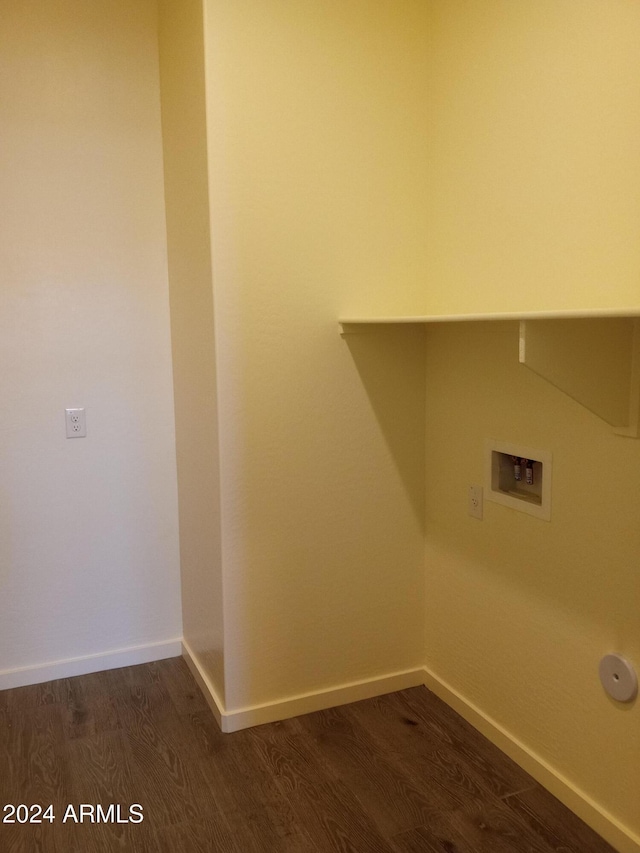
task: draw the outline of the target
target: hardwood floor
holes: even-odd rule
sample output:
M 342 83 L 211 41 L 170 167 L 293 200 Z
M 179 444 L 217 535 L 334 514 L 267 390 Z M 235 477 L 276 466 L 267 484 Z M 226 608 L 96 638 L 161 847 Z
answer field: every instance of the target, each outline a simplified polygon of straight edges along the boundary
M 614 850 L 426 688 L 413 689 L 232 734 L 222 735 L 183 660 L 175 659 L 0 692 L 0 804 L 53 806 L 54 822 L 0 824 L 0 850 L 4 853 L 87 853 L 123 850 L 156 853 L 323 853 L 605 853 Z M 90 807 L 100 805 L 108 822 L 90 822 Z M 140 816 L 133 804 L 142 805 L 143 822 L 124 822 Z M 80 804 L 85 804 L 83 823 L 77 822 Z M 109 805 L 121 805 L 119 814 Z

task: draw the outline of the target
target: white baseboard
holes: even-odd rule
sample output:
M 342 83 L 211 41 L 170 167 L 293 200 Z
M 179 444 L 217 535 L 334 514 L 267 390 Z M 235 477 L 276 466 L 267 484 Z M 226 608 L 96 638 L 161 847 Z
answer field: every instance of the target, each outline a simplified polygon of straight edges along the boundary
M 223 732 L 228 733 L 258 725 L 277 721 L 349 703 L 424 684 L 424 671 L 420 669 L 409 670 L 385 675 L 380 677 L 350 683 L 333 688 L 297 695 L 272 702 L 231 710 L 226 710 L 196 656 L 185 641 L 183 641 L 184 656 Z
M 0 671 L 0 690 L 41 683 L 47 681 L 175 657 L 182 654 L 205 697 L 222 731 L 229 733 L 253 726 L 285 719 L 424 684 L 518 764 L 621 853 L 640 853 L 640 838 L 500 725 L 426 667 L 393 673 L 332 688 L 293 696 L 281 700 L 227 711 L 195 653 L 185 640 L 177 638 L 169 640 L 102 653 L 50 662 L 33 666 Z
M 423 680 L 424 684 L 527 772 L 614 847 L 620 853 L 640 853 L 640 838 L 540 757 L 519 741 L 514 736 L 453 688 L 425 667 Z
M 172 657 L 180 656 L 182 650 L 180 637 L 169 640 L 90 655 L 54 661 L 31 666 L 0 671 L 0 690 L 42 683 L 48 681 L 133 665 L 147 663 Z
M 226 733 L 227 729 L 224 726 L 224 718 L 225 716 L 224 705 L 219 696 L 214 685 L 207 675 L 205 669 L 201 664 L 196 653 L 192 650 L 187 641 L 183 637 L 182 642 L 182 655 L 199 687 L 213 714 L 221 730 Z
M 370 698 L 414 686 L 418 686 L 424 683 L 424 675 L 421 669 L 393 673 L 371 679 L 349 683 L 335 688 L 289 697 L 283 700 L 239 709 L 227 713 L 223 725 L 223 731 L 230 732 L 257 725 L 285 719 Z

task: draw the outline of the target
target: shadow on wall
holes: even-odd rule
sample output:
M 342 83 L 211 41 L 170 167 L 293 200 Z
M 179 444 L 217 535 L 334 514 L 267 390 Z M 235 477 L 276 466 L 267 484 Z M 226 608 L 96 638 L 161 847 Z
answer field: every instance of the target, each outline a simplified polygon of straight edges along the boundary
M 425 362 L 425 331 L 423 325 L 411 324 L 392 326 L 381 324 L 366 325 L 344 324 L 343 335 L 370 401 L 374 413 L 412 506 L 421 530 L 425 527 L 425 419 L 426 415 Z

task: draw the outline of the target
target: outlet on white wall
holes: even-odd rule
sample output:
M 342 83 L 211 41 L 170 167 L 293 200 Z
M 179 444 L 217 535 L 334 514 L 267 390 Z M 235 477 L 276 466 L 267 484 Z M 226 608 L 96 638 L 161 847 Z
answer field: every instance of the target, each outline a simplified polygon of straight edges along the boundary
M 86 437 L 86 419 L 84 406 L 80 408 L 65 408 L 66 434 L 66 438 L 71 438 Z

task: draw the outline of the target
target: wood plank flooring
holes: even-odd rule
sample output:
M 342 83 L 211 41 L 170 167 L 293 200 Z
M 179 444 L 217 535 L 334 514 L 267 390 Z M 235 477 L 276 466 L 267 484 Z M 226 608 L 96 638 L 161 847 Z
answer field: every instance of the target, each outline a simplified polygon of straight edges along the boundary
M 54 822 L 0 824 L 1 853 L 106 853 L 117 850 L 166 853 L 422 853 L 613 853 L 607 844 L 425 687 L 417 688 L 232 734 L 222 735 L 182 658 L 0 692 L 0 804 L 53 805 Z M 120 822 L 91 822 L 88 809 L 81 824 L 71 814 L 62 822 L 69 804 L 79 818 L 79 805 L 120 805 Z M 144 818 L 140 823 L 127 822 L 132 804 L 141 804 Z

